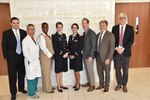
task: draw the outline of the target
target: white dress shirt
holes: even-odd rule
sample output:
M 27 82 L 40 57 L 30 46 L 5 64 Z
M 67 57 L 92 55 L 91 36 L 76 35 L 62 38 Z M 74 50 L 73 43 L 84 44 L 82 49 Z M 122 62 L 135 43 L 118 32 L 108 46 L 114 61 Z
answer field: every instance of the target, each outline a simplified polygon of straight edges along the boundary
M 16 30 L 12 28 L 14 34 L 17 40 L 17 37 L 16 32 L 17 32 L 19 37 L 20 37 L 20 33 L 19 29 Z
M 41 34 L 40 35 L 38 39 L 39 44 L 41 49 L 48 58 L 51 58 L 52 57 L 52 53 L 50 52 L 46 46 L 46 42 L 44 36 L 47 36 L 43 33 Z
M 123 38 L 124 36 L 126 25 L 126 24 L 122 25 L 119 25 L 119 43 L 120 41 L 121 29 L 123 25 Z M 120 47 L 120 45 L 117 45 L 119 46 L 114 49 L 121 48 L 123 48 L 124 51 L 126 49 L 124 47 Z M 122 39 L 122 41 L 123 41 L 123 40 Z

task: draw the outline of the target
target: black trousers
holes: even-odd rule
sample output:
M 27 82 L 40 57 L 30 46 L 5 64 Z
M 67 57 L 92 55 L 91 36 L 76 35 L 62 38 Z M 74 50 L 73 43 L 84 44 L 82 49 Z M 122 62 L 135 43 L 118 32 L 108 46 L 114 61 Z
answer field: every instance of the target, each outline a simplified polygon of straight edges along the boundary
M 130 57 L 124 57 L 122 54 L 118 54 L 114 56 L 114 64 L 116 71 L 116 75 L 117 83 L 120 85 L 127 85 L 128 79 L 128 71 L 129 65 Z M 122 68 L 123 72 L 122 74 L 121 70 Z
M 20 91 L 24 90 L 24 84 L 25 72 L 24 59 L 22 53 L 21 55 L 15 54 L 15 56 L 8 60 L 7 61 L 8 69 L 8 73 L 9 83 L 10 91 L 11 95 L 16 95 L 17 93 L 17 85 L 16 87 L 17 80 L 18 78 L 18 90 Z

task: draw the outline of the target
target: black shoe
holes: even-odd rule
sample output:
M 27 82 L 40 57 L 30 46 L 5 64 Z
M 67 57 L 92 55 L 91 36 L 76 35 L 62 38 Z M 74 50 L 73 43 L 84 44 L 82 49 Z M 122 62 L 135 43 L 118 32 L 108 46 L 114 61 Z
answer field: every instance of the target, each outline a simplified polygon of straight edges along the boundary
M 16 95 L 12 95 L 11 98 L 11 100 L 16 100 Z
M 76 88 L 73 90 L 78 91 L 80 89 L 80 85 L 79 84 L 79 88 Z
M 68 89 L 68 87 L 61 86 L 61 88 L 66 89 Z
M 75 84 L 72 88 L 76 88 Z
M 63 90 L 58 88 L 57 86 L 57 90 L 60 92 L 63 92 Z
M 28 92 L 26 90 L 22 90 L 18 92 L 23 92 L 21 93 L 25 94 Z

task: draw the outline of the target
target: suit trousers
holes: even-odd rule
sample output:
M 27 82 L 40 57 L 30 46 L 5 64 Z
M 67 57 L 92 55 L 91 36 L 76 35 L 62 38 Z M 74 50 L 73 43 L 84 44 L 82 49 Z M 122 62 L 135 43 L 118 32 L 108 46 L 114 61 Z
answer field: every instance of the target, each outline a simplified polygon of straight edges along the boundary
M 12 58 L 8 60 L 7 59 L 8 70 L 9 84 L 10 91 L 11 95 L 16 95 L 17 93 L 17 85 L 16 87 L 17 80 L 18 78 L 18 90 L 20 91 L 24 90 L 24 84 L 25 72 L 24 61 L 22 53 L 21 55 L 15 54 L 13 55 L 16 55 Z
M 120 85 L 127 85 L 128 79 L 128 71 L 129 65 L 130 57 L 124 57 L 123 54 L 118 54 L 114 56 L 114 64 L 116 71 L 116 75 L 117 83 Z M 123 75 L 121 72 L 121 68 L 123 71 Z
M 95 78 L 93 66 L 93 62 L 89 63 L 88 63 L 87 59 L 83 59 L 84 63 L 85 71 L 86 69 L 87 82 L 90 83 L 91 86 L 95 86 Z
M 97 71 L 99 78 L 99 82 L 100 86 L 102 86 L 109 87 L 110 81 L 110 68 L 111 70 L 110 64 L 108 65 L 105 64 L 105 61 L 102 61 L 99 53 L 98 53 L 96 57 Z M 105 73 L 105 80 L 104 77 L 104 71 Z

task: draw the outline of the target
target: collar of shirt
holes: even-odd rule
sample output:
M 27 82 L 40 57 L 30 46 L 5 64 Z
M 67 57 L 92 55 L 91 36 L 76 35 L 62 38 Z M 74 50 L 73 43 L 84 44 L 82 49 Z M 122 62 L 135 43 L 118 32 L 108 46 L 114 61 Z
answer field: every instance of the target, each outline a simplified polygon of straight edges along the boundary
M 83 31 L 85 32 L 86 34 L 90 28 L 87 29 Z
M 46 34 L 42 32 L 43 35 L 46 36 L 48 36 L 51 37 L 49 33 L 47 33 L 47 35 Z
M 14 34 L 17 39 L 16 30 L 18 34 L 19 32 L 20 33 L 19 29 L 15 30 L 16 29 L 12 28 Z M 17 35 L 21 36 L 20 35 L 20 34 Z
M 76 33 L 72 35 L 73 37 L 77 36 L 78 33 Z
M 15 34 L 17 30 L 17 33 L 19 33 L 19 29 L 15 30 L 17 29 L 12 28 L 12 29 Z
M 102 32 L 100 32 L 101 33 L 100 35 L 103 35 L 101 36 L 101 41 L 103 39 L 104 34 L 106 33 L 106 30 Z M 103 34 L 102 34 L 103 33 Z
M 58 32 L 59 36 L 60 35 L 64 34 L 62 32 Z

